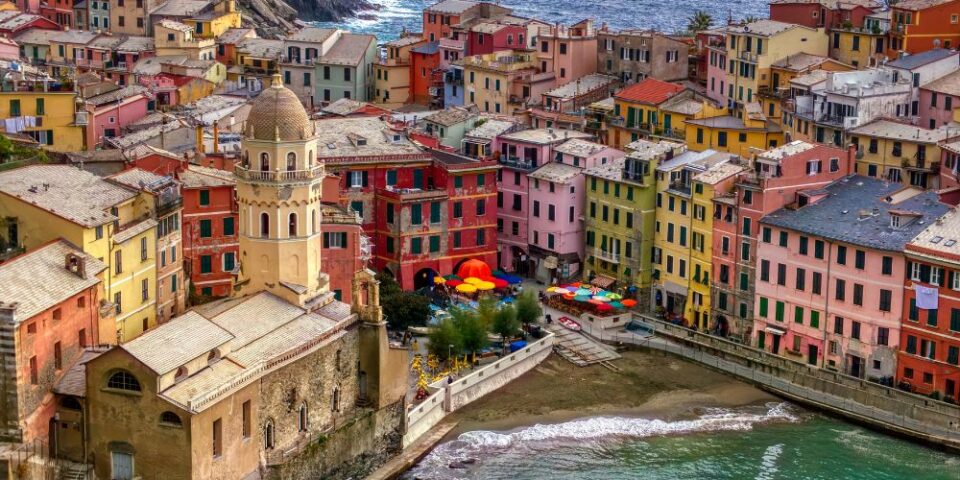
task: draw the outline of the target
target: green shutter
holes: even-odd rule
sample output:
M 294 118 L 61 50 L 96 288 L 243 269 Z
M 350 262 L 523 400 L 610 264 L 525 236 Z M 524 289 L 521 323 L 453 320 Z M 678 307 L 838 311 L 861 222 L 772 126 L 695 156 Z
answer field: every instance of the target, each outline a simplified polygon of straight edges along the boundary
M 418 225 L 422 224 L 422 206 L 419 204 L 412 204 L 411 207 L 411 224 Z
M 438 223 L 442 220 L 440 218 L 441 216 L 441 206 L 439 202 L 431 202 L 430 207 L 430 223 Z
M 478 174 L 476 179 L 478 187 L 486 185 L 485 184 L 485 180 L 486 174 Z
M 951 314 L 950 329 L 951 331 L 960 332 L 960 309 L 953 308 L 955 309 L 951 309 Z
M 775 319 L 778 321 L 782 322 L 784 319 L 785 304 L 781 301 L 777 301 L 776 304 L 776 314 Z
M 936 309 L 929 309 L 928 312 L 927 325 L 930 326 L 937 326 L 937 320 L 938 310 Z
M 207 238 L 212 237 L 212 220 L 206 219 L 200 221 L 200 238 Z
M 203 255 L 205 256 L 201 256 L 201 273 L 212 273 L 212 256 L 208 255 Z
M 463 176 L 461 175 L 458 175 L 454 176 L 454 187 L 457 188 L 462 188 L 463 186 Z
M 768 313 L 768 299 L 764 297 L 760 297 L 759 302 L 759 316 L 765 318 L 767 317 Z
M 396 185 L 397 181 L 397 171 L 395 170 L 391 170 L 387 172 L 387 185 Z
M 199 204 L 202 206 L 206 206 L 210 204 L 210 200 L 209 195 L 210 194 L 209 190 L 203 190 L 199 191 Z
M 799 306 L 795 306 L 795 323 L 803 324 L 803 322 L 804 312 L 803 307 Z
M 223 235 L 227 236 L 231 236 L 235 234 L 235 219 L 232 217 L 225 217 L 223 220 Z
M 916 304 L 916 300 L 911 298 L 910 302 L 909 319 L 913 321 L 918 321 L 919 316 L 918 315 L 918 310 Z
M 820 315 L 818 311 L 811 310 L 810 315 L 810 326 L 814 328 L 818 328 L 819 326 L 819 315 Z
M 45 99 L 41 98 L 37 98 L 36 101 L 36 116 L 40 116 L 45 114 Z
M 429 250 L 432 254 L 440 251 L 440 236 L 430 236 L 429 239 Z
M 411 254 L 422 254 L 422 238 L 411 238 Z

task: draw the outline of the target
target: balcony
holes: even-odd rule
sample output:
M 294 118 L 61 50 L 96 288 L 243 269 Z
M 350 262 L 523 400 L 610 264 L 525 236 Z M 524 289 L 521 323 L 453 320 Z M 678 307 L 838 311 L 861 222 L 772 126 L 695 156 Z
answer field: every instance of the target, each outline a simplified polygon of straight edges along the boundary
M 676 180 L 671 182 L 668 189 L 669 190 L 676 193 L 690 197 L 691 193 L 691 185 L 681 180 Z
M 749 51 L 744 50 L 739 52 L 738 57 L 740 60 L 749 62 L 756 63 L 758 58 L 757 54 L 755 52 Z
M 88 125 L 88 112 L 84 111 L 80 112 L 75 112 L 74 117 L 75 115 L 74 125 L 81 126 Z
M 251 170 L 238 165 L 235 168 L 235 174 L 240 178 L 251 181 L 262 182 L 284 182 L 307 181 L 322 178 L 324 174 L 324 170 L 323 166 L 319 165 L 307 170 L 289 170 L 275 171 Z
M 532 171 L 538 167 L 535 161 L 528 159 L 520 159 L 519 157 L 505 156 L 500 156 L 500 164 L 512 168 L 520 170 Z
M 119 62 L 106 62 L 103 67 L 108 71 L 124 71 L 122 72 L 128 71 L 128 63 L 124 61 Z
M 622 180 L 627 181 L 634 182 L 639 184 L 646 185 L 644 175 L 642 172 L 626 170 L 622 170 Z
M 919 158 L 916 154 L 911 158 L 904 158 L 902 161 L 902 167 L 908 170 L 924 172 L 938 172 L 940 168 L 940 163 L 937 161 L 931 162 L 927 162 L 926 158 Z
M 594 255 L 597 259 L 607 261 L 607 262 L 619 264 L 620 262 L 620 253 L 607 252 L 599 248 L 594 248 Z
M 384 197 L 397 199 L 401 202 L 407 202 L 446 198 L 448 196 L 447 191 L 433 188 L 422 189 L 420 188 L 400 188 L 388 185 L 385 189 L 377 191 L 379 195 Z
M 789 88 L 781 87 L 773 88 L 769 86 L 760 86 L 758 89 L 758 95 L 762 97 L 780 99 L 785 99 L 789 97 L 790 92 Z

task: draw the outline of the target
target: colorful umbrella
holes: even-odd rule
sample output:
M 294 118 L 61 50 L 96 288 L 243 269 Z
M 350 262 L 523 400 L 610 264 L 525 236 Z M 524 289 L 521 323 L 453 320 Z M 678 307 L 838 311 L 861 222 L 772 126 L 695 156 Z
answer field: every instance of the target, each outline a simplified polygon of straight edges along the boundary
M 596 305 L 600 305 L 604 303 L 600 301 L 595 298 L 592 299 L 588 300 L 588 303 Z
M 486 281 L 482 281 L 473 285 L 477 288 L 477 290 L 483 291 L 487 291 L 492 290 L 495 288 L 495 284 L 492 282 Z
M 577 290 L 574 293 L 579 296 L 588 296 L 592 295 L 592 292 L 588 289 L 581 288 Z
M 560 287 L 552 286 L 551 286 L 546 289 L 546 292 L 559 292 L 557 291 L 562 289 Z
M 565 299 L 566 299 L 570 300 L 575 299 L 575 295 L 573 293 L 569 293 L 569 292 L 563 295 Z
M 461 280 L 463 279 L 455 274 L 449 274 L 444 276 L 444 278 L 447 280 Z
M 480 279 L 481 278 L 470 276 L 472 277 L 467 277 L 463 279 L 463 282 L 469 284 L 475 285 L 480 283 L 484 281 Z
M 633 307 L 637 305 L 637 301 L 632 299 L 626 299 L 621 302 L 623 306 L 629 308 Z
M 608 304 L 604 304 L 602 303 L 598 305 L 596 305 L 596 309 L 600 312 L 604 312 L 613 310 L 613 307 Z
M 622 295 L 616 293 L 608 292 L 606 295 L 606 297 L 612 300 L 618 300 L 622 299 Z
M 609 302 L 611 303 L 607 304 L 614 308 L 620 309 L 624 308 L 624 306 L 621 302 L 615 301 L 613 302 Z
M 595 286 L 590 286 L 589 289 L 591 292 L 591 293 L 595 295 L 604 291 L 600 288 Z
M 446 280 L 446 285 L 452 287 L 456 287 L 464 283 L 462 280 L 456 279 Z
M 577 295 L 572 298 L 576 301 L 582 302 L 586 302 L 590 300 L 590 297 L 586 295 Z
M 477 291 L 477 287 L 471 284 L 465 283 L 463 283 L 456 286 L 456 291 L 463 293 L 473 293 Z
M 602 295 L 595 295 L 592 299 L 602 303 L 612 302 L 611 301 L 611 299 Z
M 491 268 L 484 262 L 477 259 L 472 259 L 466 261 L 461 265 L 456 273 L 462 278 L 473 277 L 482 277 L 491 275 Z
M 498 278 L 495 278 L 490 282 L 493 283 L 496 289 L 501 289 L 505 288 L 509 286 L 508 282 L 502 279 Z
M 446 281 L 446 279 L 442 277 L 438 276 L 433 278 L 435 279 L 434 280 L 435 284 L 441 285 L 445 283 Z

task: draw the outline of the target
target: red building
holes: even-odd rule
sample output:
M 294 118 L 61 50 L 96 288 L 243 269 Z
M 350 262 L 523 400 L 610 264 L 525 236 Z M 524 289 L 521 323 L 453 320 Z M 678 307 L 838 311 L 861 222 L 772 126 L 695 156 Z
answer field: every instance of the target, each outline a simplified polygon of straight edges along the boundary
M 372 256 L 372 244 L 367 236 L 363 234 L 360 217 L 354 212 L 339 204 L 339 179 L 333 175 L 324 179 L 321 224 L 323 243 L 321 251 L 321 271 L 329 276 L 331 289 L 335 294 L 337 299 L 348 303 L 352 303 L 352 282 L 357 271 L 363 269 Z
M 231 292 L 235 269 L 239 266 L 238 259 L 239 246 L 237 234 L 238 230 L 238 209 L 234 195 L 235 183 L 233 172 L 194 165 L 190 165 L 176 175 L 182 183 L 183 209 L 183 235 L 184 268 L 191 283 L 191 293 L 205 297 L 217 297 L 228 296 Z
M 74 4 L 73 0 L 55 0 L 41 3 L 39 12 L 41 16 L 65 28 L 86 28 L 86 25 L 75 25 L 74 18 Z
M 772 0 L 770 4 L 770 20 L 796 24 L 814 28 L 829 28 L 838 27 L 848 21 L 854 27 L 862 27 L 864 23 L 864 17 L 881 8 L 884 4 L 873 0 L 847 0 L 840 2 L 833 0 Z
M 7 37 L 12 37 L 24 31 L 35 28 L 50 30 L 61 30 L 60 25 L 42 16 L 30 13 L 22 13 L 12 10 L 0 12 L 0 36 Z
M 443 90 L 443 73 L 440 68 L 439 42 L 428 42 L 428 43 L 415 47 L 410 50 L 411 71 L 410 80 L 412 98 L 414 103 L 427 104 L 438 97 L 442 102 Z M 431 88 L 440 89 L 431 91 Z
M 891 17 L 889 49 L 888 55 L 896 59 L 900 52 L 914 54 L 937 48 L 957 48 L 960 44 L 960 31 L 957 21 L 960 16 L 960 0 L 902 0 L 891 7 Z
M 0 348 L 10 369 L 3 369 L 5 391 L 0 401 L 8 423 L 2 426 L 6 431 L 21 432 L 23 443 L 39 439 L 46 441 L 61 434 L 69 434 L 72 424 L 55 421 L 54 416 L 57 405 L 53 397 L 53 389 L 80 357 L 84 348 L 113 341 L 114 319 L 101 317 L 102 276 L 107 267 L 103 262 L 84 253 L 77 247 L 63 240 L 56 240 L 0 264 L 0 321 L 11 326 L 10 336 Z
M 904 297 L 904 309 L 897 362 L 897 381 L 900 386 L 922 394 L 937 393 L 955 403 L 960 393 L 960 297 L 960 238 L 960 217 L 955 209 L 927 228 L 905 247 L 907 263 Z
M 467 49 L 468 55 L 478 55 L 492 53 L 496 51 L 522 49 L 527 48 L 526 38 L 527 30 L 525 25 L 509 24 L 494 21 L 481 23 L 470 28 Z

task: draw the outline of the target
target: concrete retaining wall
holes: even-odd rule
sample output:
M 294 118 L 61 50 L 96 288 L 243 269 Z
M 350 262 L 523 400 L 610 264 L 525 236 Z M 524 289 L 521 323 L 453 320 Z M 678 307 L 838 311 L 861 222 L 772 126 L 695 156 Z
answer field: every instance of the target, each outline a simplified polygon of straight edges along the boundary
M 539 340 L 529 344 L 524 349 L 511 353 L 503 358 L 449 384 L 438 383 L 443 386 L 419 404 L 408 408 L 406 415 L 406 428 L 402 443 L 403 447 L 407 447 L 432 428 L 449 414 L 494 391 L 527 372 L 545 360 L 551 354 L 555 336 L 551 333 Z
M 630 343 L 666 351 L 741 377 L 775 393 L 799 402 L 813 405 L 853 419 L 960 451 L 960 407 L 839 373 L 822 369 L 771 354 L 767 352 L 647 317 L 636 318 L 653 327 L 659 337 L 646 338 L 622 332 L 594 332 L 603 341 Z M 674 342 L 664 342 L 664 337 Z

